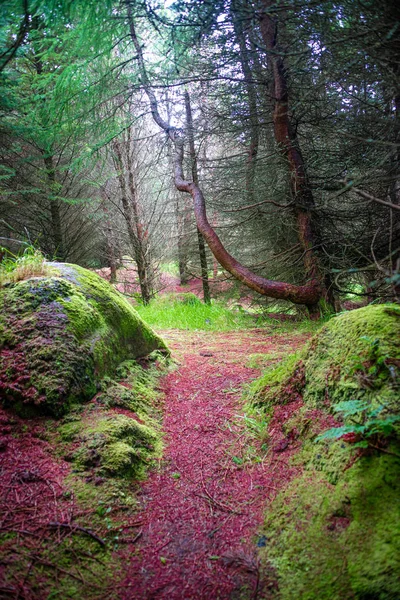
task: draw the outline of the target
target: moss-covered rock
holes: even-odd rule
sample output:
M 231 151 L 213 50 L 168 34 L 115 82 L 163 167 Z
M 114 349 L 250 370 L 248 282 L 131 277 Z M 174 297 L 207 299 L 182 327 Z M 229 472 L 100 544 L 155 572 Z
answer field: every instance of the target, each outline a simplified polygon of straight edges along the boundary
M 287 488 L 273 501 L 266 514 L 265 533 L 267 544 L 263 553 L 264 562 L 274 565 L 279 577 L 280 597 L 284 600 L 340 600 L 353 599 L 396 600 L 399 596 L 400 566 L 400 498 L 399 459 L 388 454 L 377 454 L 364 457 L 343 472 L 336 485 L 330 484 L 323 471 L 317 472 L 306 469 L 302 475 L 291 482 Z
M 150 460 L 161 455 L 161 445 L 160 436 L 156 423 L 140 422 L 136 417 L 96 410 L 91 412 L 78 421 L 61 426 L 60 431 L 61 436 L 66 440 L 77 441 L 77 447 L 70 457 L 78 471 L 94 470 L 101 475 L 109 475 L 115 477 L 127 477 L 138 479 L 143 477 Z
M 78 266 L 59 263 L 50 263 L 58 271 L 58 276 L 33 278 L 15 283 L 7 284 L 0 289 L 0 392 L 4 401 L 22 414 L 28 414 L 39 411 L 59 416 L 67 412 L 71 404 L 87 400 L 96 392 L 97 383 L 104 374 L 111 373 L 121 361 L 147 355 L 156 349 L 167 352 L 165 344 L 142 320 L 126 299 L 98 275 Z
M 400 413 L 399 386 L 400 349 L 400 308 L 394 304 L 367 307 L 337 316 L 327 323 L 301 351 L 267 372 L 251 386 L 248 399 L 249 403 L 270 414 L 276 405 L 297 400 L 297 408 L 302 397 L 304 403 L 282 427 L 282 433 L 296 431 L 299 450 L 290 461 L 302 470 L 273 501 L 267 509 L 264 533 L 267 541 L 262 557 L 265 564 L 273 566 L 278 575 L 281 600 L 331 600 L 362 599 L 393 600 L 399 597 L 400 562 L 400 444 L 395 426 Z M 323 428 L 332 425 L 332 413 L 345 423 L 343 427 L 331 430 L 332 436 L 318 436 Z M 341 438 L 342 430 L 358 426 L 364 433 Z
M 266 408 L 278 403 L 293 400 L 300 392 L 308 404 L 319 407 L 356 397 L 368 401 L 374 401 L 379 396 L 380 401 L 396 404 L 399 392 L 398 383 L 400 363 L 400 307 L 396 305 L 372 305 L 342 314 L 330 320 L 312 339 L 304 349 L 264 373 L 262 377 L 253 383 L 249 391 L 249 403 Z

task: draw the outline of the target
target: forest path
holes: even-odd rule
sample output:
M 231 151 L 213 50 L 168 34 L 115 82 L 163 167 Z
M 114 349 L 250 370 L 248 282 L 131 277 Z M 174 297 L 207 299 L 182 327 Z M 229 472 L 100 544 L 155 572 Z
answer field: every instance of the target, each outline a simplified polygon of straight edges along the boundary
M 143 509 L 140 516 L 143 526 L 140 539 L 126 551 L 126 560 L 130 561 L 129 574 L 120 589 L 123 599 L 213 600 L 269 598 L 274 594 L 274 578 L 260 578 L 256 550 L 264 541 L 257 534 L 266 502 L 296 471 L 286 463 L 287 457 L 295 450 L 290 447 L 285 451 L 285 460 L 280 460 L 278 454 L 268 453 L 266 460 L 260 460 L 260 442 L 245 425 L 241 397 L 243 384 L 258 376 L 259 370 L 246 366 L 248 355 L 257 353 L 282 354 L 292 352 L 304 342 L 307 336 L 268 335 L 266 330 L 255 330 L 221 333 L 172 331 L 161 332 L 181 366 L 163 379 L 162 387 L 165 394 L 165 454 L 159 469 L 143 484 L 140 496 Z M 287 419 L 294 407 L 281 407 L 273 418 L 271 444 L 282 440 L 281 422 Z

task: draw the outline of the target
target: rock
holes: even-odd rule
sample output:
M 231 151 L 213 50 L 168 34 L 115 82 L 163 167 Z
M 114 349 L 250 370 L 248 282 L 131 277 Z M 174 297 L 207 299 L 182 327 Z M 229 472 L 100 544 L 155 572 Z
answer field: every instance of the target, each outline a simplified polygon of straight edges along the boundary
M 0 289 L 0 394 L 6 404 L 23 416 L 41 413 L 60 416 L 66 413 L 73 404 L 81 403 L 89 399 L 96 393 L 99 380 L 106 374 L 111 374 L 120 362 L 128 358 L 133 359 L 145 356 L 156 350 L 168 353 L 166 345 L 142 320 L 127 300 L 108 283 L 96 274 L 78 266 L 60 263 L 49 263 L 56 273 L 51 276 L 33 278 L 8 284 Z
M 374 402 L 378 394 L 381 403 L 397 405 L 398 395 L 400 348 L 400 307 L 396 305 L 386 305 L 372 305 L 341 314 L 333 318 L 326 324 L 320 330 L 302 350 L 288 357 L 253 383 L 248 394 L 250 403 L 261 408 L 294 401 L 302 397 L 308 406 L 322 408 L 358 397 L 368 402 Z

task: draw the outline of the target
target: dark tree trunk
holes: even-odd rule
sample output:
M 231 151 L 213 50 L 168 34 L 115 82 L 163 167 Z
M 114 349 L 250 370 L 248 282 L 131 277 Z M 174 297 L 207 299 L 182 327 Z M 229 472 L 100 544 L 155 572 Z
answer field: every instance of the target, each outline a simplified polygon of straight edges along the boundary
M 193 121 L 189 93 L 185 91 L 185 99 L 186 117 L 188 134 L 189 148 L 191 160 L 191 167 L 193 182 L 198 186 L 198 177 L 197 162 L 194 141 Z M 203 299 L 206 304 L 211 304 L 211 300 L 209 284 L 206 250 L 203 235 L 197 226 L 198 245 L 200 262 L 203 293 Z
M 48 156 L 44 155 L 44 161 L 46 172 L 46 176 L 49 186 L 50 193 L 49 196 L 50 209 L 52 229 L 54 249 L 54 258 L 63 261 L 66 259 L 66 255 L 63 240 L 60 207 L 60 201 L 54 197 L 56 193 L 56 181 L 55 170 L 52 156 Z
M 115 283 L 117 279 L 117 269 L 118 265 L 116 249 L 115 237 L 111 221 L 106 204 L 107 200 L 107 194 L 104 187 L 102 189 L 102 197 L 103 201 L 102 206 L 102 210 L 104 214 L 105 224 L 106 255 L 107 262 L 110 269 L 110 283 Z
M 179 196 L 177 195 L 175 200 L 175 212 L 177 231 L 177 240 L 178 258 L 179 276 L 181 285 L 187 285 L 189 275 L 188 272 L 188 235 L 187 211 L 186 206 L 181 207 L 181 204 L 179 200 Z
M 120 146 L 118 142 L 114 142 L 115 162 L 118 173 L 118 179 L 121 191 L 121 198 L 124 216 L 127 227 L 128 234 L 137 268 L 142 300 L 144 304 L 148 304 L 152 296 L 146 260 L 146 249 L 144 246 L 144 237 L 145 233 L 139 221 L 138 211 L 136 197 L 136 191 L 133 182 L 133 175 L 128 168 L 128 176 L 130 192 L 130 199 L 128 197 L 123 160 Z
M 304 161 L 296 134 L 290 122 L 289 107 L 289 99 L 286 69 L 277 43 L 278 29 L 277 21 L 270 12 L 273 2 L 270 0 L 262 0 L 265 11 L 260 15 L 260 29 L 270 62 L 273 79 L 273 88 L 274 108 L 273 119 L 275 140 L 282 155 L 287 159 L 290 179 L 290 184 L 297 222 L 299 239 L 303 252 L 303 258 L 306 275 L 308 280 L 317 282 L 326 301 L 330 300 L 326 291 L 324 277 L 316 251 L 321 239 L 313 216 L 315 204 Z M 318 311 L 318 307 L 312 304 L 307 304 L 311 313 Z

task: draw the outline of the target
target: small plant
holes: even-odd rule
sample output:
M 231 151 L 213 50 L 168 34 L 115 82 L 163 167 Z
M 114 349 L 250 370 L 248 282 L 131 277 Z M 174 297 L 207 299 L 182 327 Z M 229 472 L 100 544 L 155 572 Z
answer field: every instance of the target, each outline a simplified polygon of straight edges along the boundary
M 5 248 L 0 248 L 0 251 L 6 253 L 6 256 L 0 264 L 0 286 L 9 283 L 13 283 L 36 276 L 41 276 L 51 274 L 55 272 L 55 268 L 49 267 L 41 251 L 29 245 L 21 256 L 15 255 Z
M 391 413 L 386 405 L 381 405 L 374 409 L 369 403 L 362 400 L 353 399 L 353 400 L 341 402 L 334 408 L 335 412 L 341 413 L 344 418 L 351 422 L 342 426 L 329 429 L 316 438 L 316 442 L 327 440 L 336 440 L 342 438 L 353 443 L 355 447 L 365 448 L 372 447 L 377 448 L 377 443 L 383 438 L 387 438 L 395 434 L 395 423 L 400 422 L 400 415 L 396 415 Z

